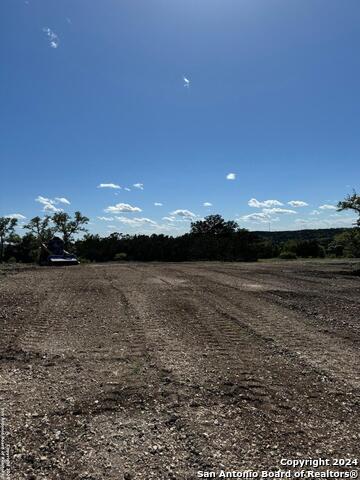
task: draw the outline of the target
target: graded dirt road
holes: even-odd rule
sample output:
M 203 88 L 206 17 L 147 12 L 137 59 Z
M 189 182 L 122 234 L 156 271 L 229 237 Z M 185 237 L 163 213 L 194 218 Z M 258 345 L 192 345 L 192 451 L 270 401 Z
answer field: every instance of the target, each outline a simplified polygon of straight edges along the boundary
M 281 458 L 354 458 L 360 454 L 360 277 L 348 274 L 353 267 L 347 262 L 315 262 L 224 264 L 219 263 L 88 265 L 76 267 L 26 269 L 0 278 L 0 394 L 6 445 L 10 446 L 11 479 L 111 480 L 134 479 L 196 479 L 198 471 L 278 469 Z

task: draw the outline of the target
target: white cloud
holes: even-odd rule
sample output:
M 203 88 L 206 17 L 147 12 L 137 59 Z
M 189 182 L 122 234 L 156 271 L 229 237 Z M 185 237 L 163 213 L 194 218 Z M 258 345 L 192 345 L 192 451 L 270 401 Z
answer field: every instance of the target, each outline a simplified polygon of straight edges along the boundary
M 156 226 L 157 224 L 156 222 L 148 218 L 131 218 L 120 216 L 116 216 L 115 218 L 121 223 L 131 226 L 135 226 L 134 227 L 138 226 L 149 225 Z
M 140 183 L 136 183 L 132 185 L 134 186 L 132 187 L 142 190 L 144 190 L 144 184 Z
M 295 208 L 301 207 L 305 207 L 309 204 L 303 201 L 297 200 L 291 200 L 293 201 L 289 201 L 288 204 L 289 205 Z
M 205 207 L 212 207 L 213 206 L 212 203 L 208 202 L 204 202 L 203 205 Z
M 105 221 L 113 221 L 114 219 L 115 218 L 111 217 L 100 216 L 96 218 L 100 219 L 98 220 Z
M 166 217 L 162 217 L 162 219 L 169 222 L 173 222 L 177 220 L 176 219 L 175 217 L 164 216 Z
M 21 214 L 17 213 L 15 213 L 11 214 L 5 215 L 6 218 L 10 218 L 20 220 L 25 220 L 27 217 Z
M 122 188 L 118 185 L 113 183 L 102 183 L 98 185 L 97 188 L 105 188 L 116 189 L 120 189 Z
M 177 233 L 183 230 L 183 228 L 178 226 L 176 223 L 159 223 L 156 221 L 149 218 L 143 217 L 136 217 L 130 218 L 126 216 L 114 216 L 113 220 L 115 220 L 123 227 L 116 226 L 112 224 L 107 224 L 107 228 L 111 228 L 116 231 L 119 231 L 119 228 L 129 229 L 133 233 L 155 233 Z M 171 221 L 171 217 L 164 217 L 163 221 L 164 220 Z
M 44 204 L 43 211 L 46 212 L 50 212 L 57 213 L 55 212 L 60 212 L 63 210 L 60 208 L 58 208 L 51 204 Z
M 242 216 L 237 220 L 242 220 L 246 222 L 261 223 L 277 222 L 281 220 L 277 217 L 272 217 L 269 215 L 263 212 L 258 212 L 260 213 L 255 213 Z
M 46 35 L 48 38 L 50 47 L 55 49 L 58 48 L 59 44 L 59 37 L 49 28 L 44 26 L 43 31 Z
M 191 81 L 187 77 L 183 76 L 184 86 L 185 88 L 189 88 L 190 86 Z
M 252 214 L 245 215 L 239 218 L 242 220 L 254 222 L 259 223 L 276 222 L 280 220 L 278 217 L 274 217 L 274 215 L 283 214 L 297 214 L 296 211 L 284 208 L 278 208 L 283 205 L 280 201 L 276 200 L 271 200 L 259 201 L 253 198 L 248 201 L 248 206 L 256 208 L 262 208 L 261 212 Z
M 51 204 L 55 203 L 54 201 L 48 198 L 44 197 L 40 195 L 34 200 L 36 201 L 43 204 L 49 203 Z
M 155 221 L 148 218 L 130 218 L 121 216 L 117 216 L 116 218 L 119 222 L 128 227 L 133 229 L 137 229 L 139 231 L 150 230 L 159 232 L 163 231 L 164 232 L 168 232 L 173 230 L 177 230 L 178 228 L 172 225 L 160 224 Z
M 56 197 L 55 200 L 57 202 L 65 204 L 70 205 L 70 201 L 63 197 Z
M 235 180 L 236 178 L 236 173 L 230 173 L 226 175 L 226 179 L 229 180 Z
M 266 214 L 272 215 L 275 214 L 297 214 L 297 212 L 293 210 L 280 208 L 275 208 L 267 209 L 269 208 L 264 208 L 263 211 Z
M 351 227 L 353 226 L 351 218 L 347 217 L 348 218 L 339 218 L 317 219 L 296 219 L 295 222 L 296 225 L 305 228 L 324 228 L 347 227 Z
M 255 213 L 246 215 L 240 217 L 241 220 L 254 222 L 259 223 L 265 223 L 269 222 L 270 218 L 270 216 L 264 213 Z
M 146 224 L 156 226 L 158 225 L 158 223 L 148 218 L 136 218 L 135 220 L 142 223 L 142 224 Z
M 37 202 L 43 205 L 43 211 L 46 212 L 51 212 L 55 213 L 63 210 L 61 208 L 57 208 L 55 205 L 59 203 L 55 198 L 55 200 L 44 197 L 39 195 L 35 200 Z
M 188 210 L 184 209 L 179 209 L 172 212 L 171 213 L 172 216 L 177 216 L 191 220 L 192 219 L 196 217 L 196 215 L 192 212 Z
M 128 187 L 124 187 L 124 190 L 126 191 L 130 191 L 132 190 Z
M 337 208 L 336 206 L 328 204 L 325 204 L 320 206 L 319 205 L 319 209 L 324 210 L 336 210 Z
M 154 202 L 154 206 L 161 207 L 163 206 L 163 203 L 159 202 Z
M 63 210 L 60 208 L 58 208 L 51 204 L 45 204 L 43 208 L 43 211 L 46 212 L 51 212 L 55 213 L 60 212 Z
M 136 212 L 140 212 L 143 210 L 138 207 L 135 207 L 128 204 L 122 203 L 115 204 L 117 205 L 107 207 L 107 208 L 103 210 L 108 213 L 125 213 L 132 212 L 130 213 Z
M 125 224 L 125 225 L 136 226 L 138 225 L 138 220 L 137 222 L 135 218 L 119 217 L 115 217 L 119 222 Z
M 313 210 L 310 214 L 312 216 L 319 215 L 322 213 L 317 210 Z
M 258 201 L 257 199 L 253 198 L 248 201 L 248 205 L 251 207 L 258 208 L 266 208 L 271 207 L 284 206 L 282 205 L 284 204 L 277 200 L 272 200 Z

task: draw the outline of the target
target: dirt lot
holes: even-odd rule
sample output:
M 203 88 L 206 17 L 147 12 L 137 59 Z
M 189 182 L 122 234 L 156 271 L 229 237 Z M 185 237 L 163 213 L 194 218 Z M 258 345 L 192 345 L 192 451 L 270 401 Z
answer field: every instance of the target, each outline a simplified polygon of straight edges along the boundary
M 56 269 L 36 268 L 5 274 L 0 279 L 0 401 L 5 414 L 5 443 L 10 445 L 11 479 L 111 480 L 148 479 L 196 479 L 198 471 L 278 468 L 280 458 L 357 457 L 360 452 L 360 277 L 348 274 L 353 267 L 347 262 L 283 262 L 250 264 L 222 264 L 218 263 L 89 265 Z

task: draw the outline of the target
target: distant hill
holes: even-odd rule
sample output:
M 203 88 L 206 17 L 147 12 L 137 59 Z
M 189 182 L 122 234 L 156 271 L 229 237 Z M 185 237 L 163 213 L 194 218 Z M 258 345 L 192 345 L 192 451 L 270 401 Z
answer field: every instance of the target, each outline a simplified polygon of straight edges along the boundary
M 331 228 L 327 229 L 308 229 L 292 231 L 276 231 L 272 232 L 262 231 L 258 231 L 252 232 L 260 237 L 268 240 L 272 240 L 276 244 L 281 244 L 289 240 L 316 240 L 323 245 L 327 245 L 333 240 L 335 236 L 348 230 L 351 230 L 348 228 Z

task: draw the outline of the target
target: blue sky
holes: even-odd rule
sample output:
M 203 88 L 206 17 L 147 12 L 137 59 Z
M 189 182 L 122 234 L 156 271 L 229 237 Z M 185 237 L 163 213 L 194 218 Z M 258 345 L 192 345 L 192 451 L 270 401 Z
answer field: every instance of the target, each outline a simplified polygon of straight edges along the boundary
M 1 164 L 0 215 L 18 215 L 28 218 L 61 209 L 70 212 L 79 210 L 91 218 L 90 231 L 105 234 L 112 231 L 181 233 L 188 230 L 190 220 L 215 212 L 239 221 L 241 226 L 254 230 L 271 228 L 277 230 L 351 225 L 353 216 L 336 212 L 332 206 L 360 184 L 359 94 L 360 90 L 360 2 L 356 0 L 125 0 L 2 0 L 0 4 L 0 101 L 0 154 Z M 99 187 L 103 183 L 122 188 Z

